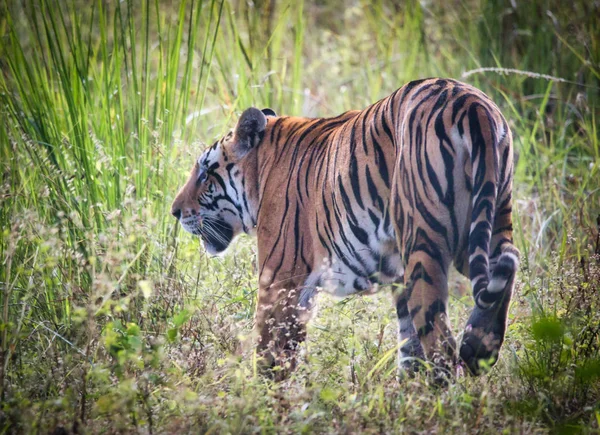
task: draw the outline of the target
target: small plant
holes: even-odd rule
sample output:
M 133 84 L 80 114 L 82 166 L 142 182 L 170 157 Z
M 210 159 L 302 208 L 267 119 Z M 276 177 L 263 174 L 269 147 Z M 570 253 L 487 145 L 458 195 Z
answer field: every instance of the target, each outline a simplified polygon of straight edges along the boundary
M 541 413 L 553 427 L 583 428 L 594 421 L 600 411 L 600 245 L 597 238 L 595 247 L 590 249 L 588 256 L 553 264 L 548 280 L 540 283 L 538 288 L 525 288 L 525 297 L 532 301 L 532 315 L 525 327 L 526 340 L 522 350 L 522 356 L 517 361 L 517 374 L 522 383 L 525 394 L 514 405 L 525 413 Z

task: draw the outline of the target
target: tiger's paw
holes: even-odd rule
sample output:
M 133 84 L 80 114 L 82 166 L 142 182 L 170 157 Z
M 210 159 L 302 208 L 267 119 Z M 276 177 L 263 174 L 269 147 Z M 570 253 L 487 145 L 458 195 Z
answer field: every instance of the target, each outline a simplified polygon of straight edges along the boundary
M 411 358 L 400 361 L 398 372 L 397 381 L 406 381 L 413 380 L 417 378 L 424 380 L 429 386 L 436 388 L 443 388 L 454 382 L 456 377 L 451 368 L 451 366 L 445 363 L 433 363 L 429 361 L 418 358 Z
M 280 382 L 286 380 L 297 368 L 300 362 L 305 362 L 305 356 L 303 352 L 291 351 L 287 350 L 276 353 L 272 352 L 263 352 L 258 355 L 257 365 L 258 371 L 262 376 L 275 382 Z
M 413 358 L 405 359 L 404 363 L 409 363 L 413 373 L 420 373 L 429 386 L 436 388 L 443 388 L 454 382 L 456 377 L 454 371 L 456 364 L 456 345 L 453 338 L 449 336 L 432 351 L 422 358 Z
M 472 375 L 479 375 L 488 371 L 497 361 L 499 352 L 504 339 L 506 326 L 504 320 L 497 317 L 497 307 L 493 306 L 487 309 L 475 308 L 468 321 L 465 329 L 460 348 L 460 357 Z

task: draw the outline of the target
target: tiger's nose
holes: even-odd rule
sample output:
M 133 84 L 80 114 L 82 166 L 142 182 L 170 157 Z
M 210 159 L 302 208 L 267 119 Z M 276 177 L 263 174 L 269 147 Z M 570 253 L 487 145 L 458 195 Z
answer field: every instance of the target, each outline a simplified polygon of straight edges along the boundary
M 181 216 L 181 209 L 173 209 L 172 208 L 171 213 L 177 220 L 180 220 Z

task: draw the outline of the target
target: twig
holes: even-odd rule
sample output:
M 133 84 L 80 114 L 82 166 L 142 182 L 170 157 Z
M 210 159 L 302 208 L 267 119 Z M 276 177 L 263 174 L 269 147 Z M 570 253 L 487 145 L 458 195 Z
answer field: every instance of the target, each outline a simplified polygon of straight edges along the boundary
M 502 75 L 508 75 L 510 74 L 527 76 L 528 78 L 542 79 L 555 82 L 572 84 L 583 87 L 594 89 L 600 89 L 596 86 L 581 83 L 554 76 L 524 70 L 520 70 L 512 68 L 488 67 L 482 67 L 476 69 L 470 70 L 463 73 L 461 77 L 464 79 L 469 77 L 472 75 L 490 72 L 496 73 Z

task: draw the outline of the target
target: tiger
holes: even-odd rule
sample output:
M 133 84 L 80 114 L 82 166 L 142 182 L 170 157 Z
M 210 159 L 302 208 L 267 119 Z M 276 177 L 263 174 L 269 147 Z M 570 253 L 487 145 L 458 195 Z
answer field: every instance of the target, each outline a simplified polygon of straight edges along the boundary
M 391 288 L 398 320 L 398 358 L 400 369 L 415 370 L 415 361 L 443 369 L 459 364 L 478 376 L 496 363 L 506 330 L 508 312 L 520 256 L 512 237 L 513 142 L 510 128 L 497 106 L 480 89 L 452 79 L 429 78 L 410 82 L 388 96 L 362 110 L 352 110 L 330 118 L 279 116 L 271 109 L 246 108 L 233 130 L 205 150 L 195 163 L 187 180 L 172 202 L 171 213 L 187 232 L 200 237 L 208 254 L 222 254 L 237 235 L 244 233 L 257 238 L 258 290 L 255 318 L 256 351 L 266 368 L 286 367 L 278 373 L 288 373 L 296 368 L 298 348 L 306 339 L 306 326 L 311 317 L 317 294 L 324 292 L 340 297 L 373 293 L 383 288 Z M 448 276 L 450 264 L 470 280 L 474 303 L 458 349 L 448 319 Z

